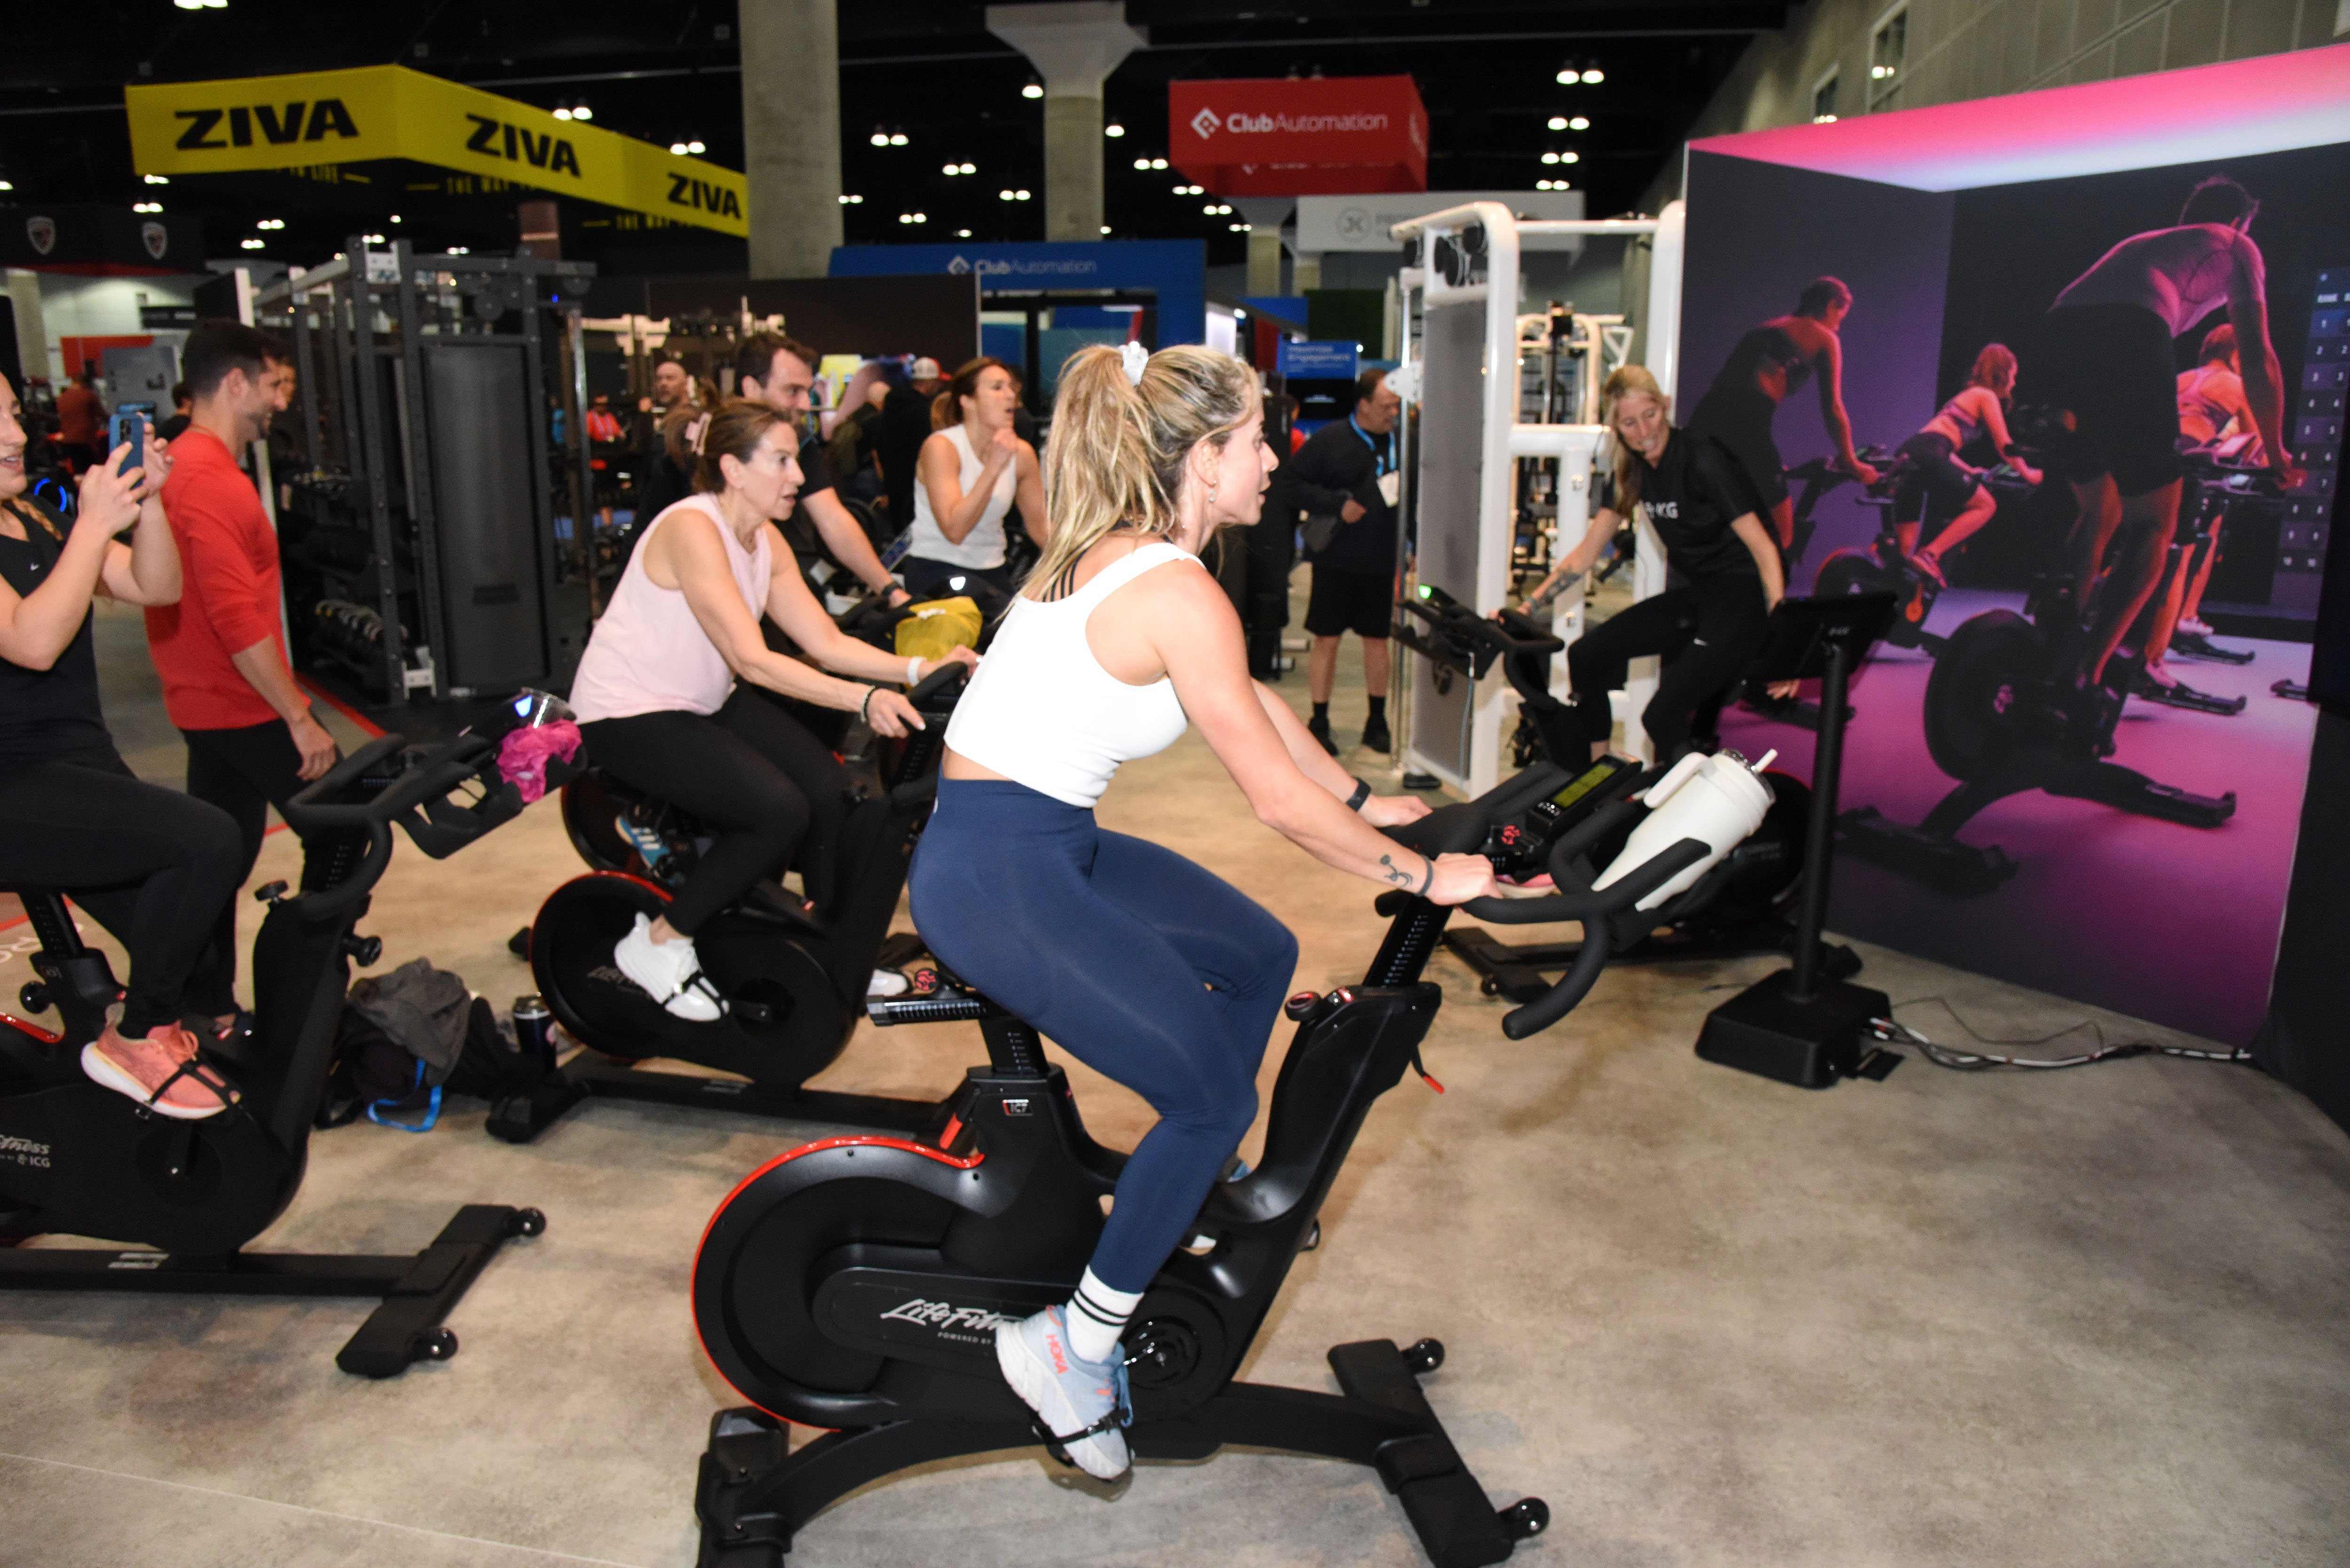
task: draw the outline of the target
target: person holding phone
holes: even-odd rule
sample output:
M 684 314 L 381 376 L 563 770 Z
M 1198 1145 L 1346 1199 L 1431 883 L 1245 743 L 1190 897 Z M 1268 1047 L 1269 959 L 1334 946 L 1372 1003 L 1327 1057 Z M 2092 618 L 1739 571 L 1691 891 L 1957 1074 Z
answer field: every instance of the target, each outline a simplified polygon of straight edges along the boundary
M 191 424 L 178 443 L 161 499 L 186 576 L 179 603 L 149 607 L 145 626 L 169 715 L 188 745 L 187 793 L 226 812 L 244 837 L 239 885 L 256 862 L 271 805 L 283 806 L 304 784 L 323 775 L 338 757 L 338 748 L 293 677 L 285 641 L 277 540 L 251 478 L 239 467 L 239 454 L 265 437 L 282 394 L 276 369 L 287 357 L 270 335 L 234 322 L 210 321 L 192 331 L 182 352 L 182 370 L 192 395 Z M 236 1023 L 234 907 L 224 905 L 197 972 L 196 988 L 224 1031 Z
M 0 376 L 0 884 L 62 888 L 129 950 L 128 987 L 119 1011 L 81 1055 L 87 1075 L 171 1119 L 215 1116 L 235 1098 L 234 1089 L 198 1056 L 198 1039 L 181 1023 L 193 969 L 215 919 L 235 891 L 236 827 L 218 808 L 136 778 L 117 752 L 100 705 L 90 607 L 96 595 L 145 607 L 172 603 L 182 591 L 181 559 L 156 492 L 172 467 L 167 444 L 140 431 L 145 464 L 123 470 L 130 447 L 123 443 L 80 476 L 77 512 L 69 524 L 26 493 L 26 433 L 15 387 Z
M 1367 712 L 1360 743 L 1370 752 L 1388 752 L 1393 743 L 1385 713 L 1390 668 L 1388 636 L 1393 616 L 1399 482 L 1392 434 L 1401 411 L 1401 398 L 1387 384 L 1384 371 L 1368 370 L 1357 379 L 1357 401 L 1348 418 L 1317 429 L 1297 452 L 1282 483 L 1285 501 L 1307 516 L 1307 555 L 1314 566 L 1305 627 L 1312 639 L 1308 672 L 1313 713 L 1307 728 L 1326 753 L 1337 753 L 1328 717 L 1341 639 L 1351 629 L 1362 642 Z M 1318 537 L 1315 518 L 1336 518 Z

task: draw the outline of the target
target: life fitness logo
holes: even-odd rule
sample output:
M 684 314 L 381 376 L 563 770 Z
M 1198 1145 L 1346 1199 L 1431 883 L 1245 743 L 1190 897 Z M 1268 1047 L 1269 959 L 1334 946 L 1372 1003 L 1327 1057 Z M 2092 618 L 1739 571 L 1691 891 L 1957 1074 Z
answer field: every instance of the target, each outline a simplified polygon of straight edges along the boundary
M 1377 132 L 1388 130 L 1390 118 L 1384 112 L 1294 115 L 1285 114 L 1251 114 L 1240 111 L 1220 116 L 1211 109 L 1203 107 L 1189 123 L 1201 140 L 1208 140 L 1220 130 L 1232 134 L 1310 134 Z

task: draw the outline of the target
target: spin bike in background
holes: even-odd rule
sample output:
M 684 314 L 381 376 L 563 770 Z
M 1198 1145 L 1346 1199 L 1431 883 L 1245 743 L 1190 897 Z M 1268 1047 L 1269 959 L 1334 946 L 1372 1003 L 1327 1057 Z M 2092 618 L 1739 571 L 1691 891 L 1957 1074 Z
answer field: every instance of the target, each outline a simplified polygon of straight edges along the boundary
M 836 907 L 817 913 L 769 879 L 706 921 L 694 937 L 697 953 L 727 1003 L 722 1018 L 702 1023 L 674 1016 L 618 970 L 611 950 L 639 916 L 659 917 L 694 860 L 701 830 L 687 815 L 591 768 L 565 789 L 564 819 L 590 870 L 551 893 L 530 929 L 525 947 L 539 991 L 554 1017 L 588 1050 L 497 1102 L 487 1129 L 504 1141 L 526 1143 L 582 1100 L 600 1096 L 917 1133 L 934 1131 L 949 1115 L 943 1104 L 803 1089 L 802 1085 L 838 1058 L 857 1028 L 870 977 L 888 951 L 905 963 L 920 954 L 919 941 L 889 937 L 915 843 L 932 806 L 946 725 L 968 668 L 950 660 L 908 693 L 927 726 L 903 739 L 883 768 L 883 792 L 853 806 L 840 833 Z M 637 1067 L 650 1057 L 685 1061 L 736 1076 L 717 1078 Z M 649 864 L 639 844 L 657 846 Z
M 1087 1263 L 1126 1156 L 1094 1142 L 1082 1123 L 1062 1069 L 1046 1062 L 1035 1030 L 979 995 L 951 989 L 929 999 L 870 1003 L 877 1023 L 978 1020 L 989 1051 L 988 1066 L 972 1070 L 935 1143 L 842 1137 L 795 1148 L 748 1176 L 712 1217 L 693 1267 L 692 1306 L 702 1344 L 720 1374 L 752 1405 L 714 1417 L 696 1489 L 702 1568 L 776 1568 L 799 1531 L 837 1499 L 904 1469 L 944 1459 L 1034 1446 L 1040 1431 L 996 1368 L 993 1330 L 1067 1297 Z M 1419 1386 L 1445 1359 L 1440 1342 L 1367 1339 L 1328 1351 L 1341 1395 L 1235 1380 L 1373 1103 L 1420 1061 L 1443 992 L 1422 976 L 1452 911 L 1392 890 L 1375 904 L 1391 923 L 1362 983 L 1287 1002 L 1298 1030 L 1278 1072 L 1260 1165 L 1212 1191 L 1193 1225 L 1194 1241 L 1161 1267 L 1125 1333 L 1132 1397 L 1129 1445 L 1139 1459 L 1202 1459 L 1227 1443 L 1336 1459 L 1376 1468 L 1434 1563 L 1451 1568 L 1498 1563 L 1549 1522 L 1538 1498 L 1494 1510 Z M 1596 892 L 1576 865 L 1603 833 L 1642 813 L 1619 800 L 1555 843 L 1547 860 L 1560 891 L 1547 898 L 1478 899 L 1463 907 L 1478 919 L 1518 922 L 1581 919 L 1594 935 L 1569 976 L 1504 1019 L 1504 1033 L 1520 1040 L 1560 1020 L 1586 995 L 1624 930 L 1646 929 L 1634 908 L 1729 847 L 1734 823 L 1680 837 L 1691 815 L 1660 807 L 1651 836 L 1673 839 Z M 1571 784 L 1565 771 L 1544 764 L 1473 802 L 1448 805 L 1389 835 L 1426 854 L 1477 851 L 1523 826 L 1526 810 Z M 828 1429 L 794 1450 L 785 1422 Z
M 536 1209 L 466 1204 L 421 1252 L 385 1256 L 246 1252 L 244 1246 L 282 1215 L 302 1183 L 309 1138 L 333 1061 L 336 1029 L 353 958 L 367 965 L 380 956 L 380 940 L 353 934 L 393 853 L 395 822 L 431 857 L 443 858 L 522 811 L 520 794 L 499 776 L 494 742 L 470 733 L 428 754 L 407 750 L 400 735 L 379 737 L 296 794 L 282 813 L 304 846 L 299 891 L 274 882 L 255 894 L 270 907 L 253 948 L 255 1029 L 242 1045 L 216 1056 L 242 1094 L 226 1110 L 200 1120 L 168 1120 L 84 1075 L 78 1059 L 120 992 L 104 955 L 85 946 L 57 890 L 17 888 L 40 944 L 21 1001 L 35 1014 L 58 1011 L 57 1032 L 0 1014 L 0 1231 L 95 1236 L 161 1249 L 157 1251 L 0 1249 L 0 1290 L 382 1298 L 336 1359 L 344 1371 L 379 1379 L 457 1353 L 457 1339 L 442 1321 L 509 1238 L 540 1234 L 546 1220 Z
M 1958 830 L 1992 803 L 2029 791 L 2092 801 L 2133 814 L 2198 829 L 2219 829 L 2236 813 L 2235 791 L 2213 798 L 2168 785 L 2112 761 L 2120 715 L 2143 680 L 2143 641 L 2134 637 L 2115 650 L 2098 683 L 2076 686 L 2073 676 L 2089 636 L 2092 610 L 2076 603 L 2069 572 L 2039 574 L 2022 614 L 2002 607 L 1972 616 L 1950 634 L 1928 681 L 1922 711 L 1926 745 L 1937 766 L 1960 783 L 1914 827 L 1894 823 L 1870 805 L 1847 810 L 1839 819 L 1839 837 L 1848 852 L 1959 897 L 1986 894 L 2013 877 L 2020 867 L 1996 846 L 1978 847 L 1959 840 Z M 2102 576 L 2091 592 L 2091 607 L 2109 580 Z
M 1514 765 L 1523 769 L 1549 763 L 1565 772 L 1561 791 L 1530 804 L 1511 838 L 1488 847 L 1509 875 L 1533 875 L 1541 868 L 1553 843 L 1597 811 L 1659 782 L 1665 774 L 1612 756 L 1596 763 L 1569 754 L 1579 732 L 1566 723 L 1567 706 L 1549 690 L 1550 659 L 1565 647 L 1562 640 L 1519 611 L 1504 609 L 1498 621 L 1483 618 L 1431 585 L 1420 585 L 1418 597 L 1399 604 L 1420 626 L 1399 623 L 1394 637 L 1451 678 L 1479 680 L 1498 664 L 1520 700 L 1520 722 L 1513 740 Z M 1725 959 L 1761 953 L 1793 954 L 1811 799 L 1807 785 L 1789 774 L 1774 772 L 1764 775 L 1772 800 L 1762 825 L 1698 880 L 1648 913 L 1654 918 L 1622 941 L 1613 956 L 1626 963 Z M 1549 975 L 1580 962 L 1584 942 L 1509 944 L 1477 928 L 1463 928 L 1445 934 L 1445 947 L 1479 975 L 1482 992 L 1528 1003 L 1550 991 Z M 1859 971 L 1860 961 L 1848 946 L 1823 944 L 1824 972 L 1839 981 Z M 1596 843 L 1595 862 L 1605 866 L 1621 851 L 1631 829 L 1625 825 Z

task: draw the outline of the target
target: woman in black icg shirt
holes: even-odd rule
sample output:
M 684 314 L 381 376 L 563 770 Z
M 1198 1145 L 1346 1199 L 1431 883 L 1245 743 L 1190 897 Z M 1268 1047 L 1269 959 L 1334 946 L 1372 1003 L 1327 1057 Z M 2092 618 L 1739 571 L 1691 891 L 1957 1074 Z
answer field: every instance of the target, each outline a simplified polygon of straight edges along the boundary
M 1659 654 L 1665 660 L 1659 685 L 1642 719 L 1659 763 L 1668 762 L 1690 742 L 1693 713 L 1738 676 L 1761 641 L 1766 617 L 1784 593 L 1781 564 L 1743 472 L 1728 452 L 1707 439 L 1671 426 L 1665 396 L 1648 369 L 1626 365 L 1611 375 L 1603 389 L 1617 441 L 1613 497 L 1596 513 L 1587 532 L 1531 597 L 1543 598 L 1555 584 L 1589 571 L 1633 504 L 1645 504 L 1679 584 L 1627 607 L 1581 637 L 1567 651 L 1575 717 L 1593 759 L 1605 751 L 1613 727 L 1607 694 L 1626 683 L 1631 659 Z M 1572 753 L 1553 761 L 1572 768 L 1587 759 Z

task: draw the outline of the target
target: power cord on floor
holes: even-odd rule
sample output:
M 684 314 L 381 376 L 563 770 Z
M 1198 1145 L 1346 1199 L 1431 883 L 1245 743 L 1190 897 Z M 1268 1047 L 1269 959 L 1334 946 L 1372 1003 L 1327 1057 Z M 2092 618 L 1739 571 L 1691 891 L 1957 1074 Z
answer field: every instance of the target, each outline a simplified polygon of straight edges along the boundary
M 2157 1044 L 2145 1041 L 2108 1044 L 2098 1023 L 2088 1019 L 2042 1037 L 2008 1039 L 1984 1035 L 1970 1025 L 1944 997 L 1935 995 L 1894 1004 L 1896 1009 L 1931 1004 L 1939 1006 L 1972 1040 L 1986 1045 L 2035 1047 L 2085 1029 L 2095 1033 L 2098 1044 L 2091 1052 L 2063 1057 L 2016 1056 L 1988 1052 L 1966 1052 L 1938 1044 L 1918 1031 L 1889 1017 L 1871 1021 L 1870 1028 L 1878 1040 L 1913 1044 L 1928 1061 L 1950 1070 L 1977 1072 L 2005 1068 L 2028 1069 L 2063 1069 L 2152 1054 L 2210 1062 L 2244 1064 L 2254 1060 L 2248 1050 L 2220 1052 Z

